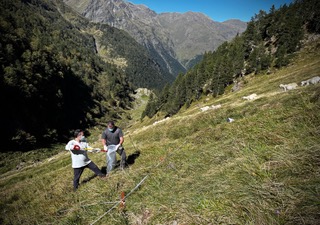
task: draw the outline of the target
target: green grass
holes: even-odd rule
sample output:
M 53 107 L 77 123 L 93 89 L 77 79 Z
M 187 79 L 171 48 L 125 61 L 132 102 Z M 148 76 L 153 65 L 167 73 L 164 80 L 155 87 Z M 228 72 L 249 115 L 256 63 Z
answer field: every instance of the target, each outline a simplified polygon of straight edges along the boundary
M 77 192 L 72 192 L 72 172 L 70 154 L 64 150 L 64 145 L 55 147 L 61 152 L 50 159 L 44 157 L 18 170 L 14 169 L 19 160 L 37 157 L 26 154 L 20 158 L 18 154 L 2 155 L 0 184 L 1 196 L 1 224 L 89 224 L 95 221 L 119 201 L 121 192 L 129 194 L 147 174 L 146 180 L 130 194 L 126 201 L 126 206 L 123 211 L 117 206 L 94 224 L 265 224 L 320 224 L 320 112 L 320 84 L 304 87 L 288 92 L 282 92 L 279 88 L 280 83 L 298 82 L 320 74 L 319 46 L 312 53 L 300 52 L 295 63 L 270 75 L 247 76 L 245 85 L 240 91 L 207 100 L 202 100 L 162 123 L 153 125 L 154 122 L 162 119 L 160 115 L 156 118 L 139 121 L 138 116 L 142 109 L 138 107 L 133 112 L 133 121 L 125 130 L 125 146 L 128 156 L 140 152 L 134 163 L 124 171 L 116 170 L 112 173 L 107 181 L 93 178 L 91 170 L 86 170 L 82 176 L 83 183 Z M 91 129 L 90 141 L 96 147 L 102 147 L 99 138 L 102 128 Z M 105 166 L 105 155 L 101 153 L 89 153 L 89 157 L 100 167 Z M 201 106 L 223 104 L 220 109 L 199 112 Z M 244 101 L 242 97 L 253 93 L 257 93 L 259 98 L 253 101 Z M 225 120 L 229 117 L 236 119 L 231 124 Z M 2 167 L 9 166 L 9 170 Z

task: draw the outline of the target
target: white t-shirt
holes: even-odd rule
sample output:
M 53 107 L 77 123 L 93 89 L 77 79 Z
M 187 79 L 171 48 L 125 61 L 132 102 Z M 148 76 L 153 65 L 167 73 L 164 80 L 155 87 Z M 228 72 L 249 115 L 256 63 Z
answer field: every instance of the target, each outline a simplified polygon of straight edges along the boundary
M 82 149 L 84 148 L 82 146 L 78 141 L 74 140 L 72 140 L 68 142 L 65 148 L 65 149 L 70 151 L 71 155 L 72 163 L 72 168 L 79 168 L 87 165 L 92 161 L 88 158 L 87 154 L 87 151 Z M 73 150 L 73 149 L 75 145 L 76 145 L 80 146 L 80 150 Z

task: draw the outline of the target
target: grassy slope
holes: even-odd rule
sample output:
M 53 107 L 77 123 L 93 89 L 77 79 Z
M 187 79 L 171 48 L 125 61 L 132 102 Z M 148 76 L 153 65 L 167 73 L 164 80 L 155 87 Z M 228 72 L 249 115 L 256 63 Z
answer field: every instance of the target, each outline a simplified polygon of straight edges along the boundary
M 141 186 L 126 199 L 126 208 L 122 212 L 117 207 L 99 220 L 96 224 L 180 224 L 319 224 L 320 158 L 320 84 L 304 87 L 288 92 L 282 92 L 279 88 L 280 83 L 298 82 L 320 74 L 320 44 L 316 43 L 297 56 L 296 63 L 271 75 L 263 75 L 246 78 L 246 85 L 239 92 L 226 94 L 218 98 L 196 103 L 172 118 L 156 125 L 152 125 L 155 119 L 133 124 L 130 128 L 125 130 L 127 155 L 137 156 L 126 171 L 115 170 L 107 181 L 91 178 L 93 172 L 86 170 L 82 176 L 84 183 L 76 193 L 72 192 L 72 172 L 69 153 L 63 151 L 55 156 L 19 170 L 12 170 L 1 175 L 0 179 L 1 201 L 1 224 L 90 224 L 117 202 L 122 191 L 128 194 L 145 176 L 149 175 Z M 90 158 L 100 167 L 105 165 L 105 156 L 101 153 L 89 153 Z M 201 113 L 198 107 L 221 104 L 222 108 Z M 259 98 L 253 101 L 246 101 L 241 98 L 255 92 Z M 92 130 L 91 142 L 98 138 L 100 129 Z M 232 124 L 225 121 L 228 117 L 236 119 Z M 93 145 L 100 147 L 98 142 Z

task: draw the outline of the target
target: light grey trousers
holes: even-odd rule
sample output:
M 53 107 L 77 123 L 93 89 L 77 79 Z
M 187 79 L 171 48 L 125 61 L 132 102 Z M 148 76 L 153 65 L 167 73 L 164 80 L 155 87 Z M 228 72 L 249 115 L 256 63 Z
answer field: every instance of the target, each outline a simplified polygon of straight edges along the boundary
M 107 174 L 112 170 L 113 170 L 116 164 L 116 159 L 115 152 L 112 158 L 112 155 L 109 155 L 109 158 L 107 153 Z M 119 147 L 116 152 L 121 156 L 120 165 L 120 169 L 124 169 L 126 165 L 126 153 L 123 147 Z

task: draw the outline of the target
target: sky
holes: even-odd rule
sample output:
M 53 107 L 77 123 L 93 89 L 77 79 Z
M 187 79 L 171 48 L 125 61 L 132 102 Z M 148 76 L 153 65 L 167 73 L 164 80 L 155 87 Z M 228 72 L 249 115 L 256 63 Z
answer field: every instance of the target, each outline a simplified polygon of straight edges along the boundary
M 129 2 L 136 4 L 142 4 L 146 6 L 157 13 L 168 12 L 173 12 L 184 13 L 189 11 L 196 12 L 200 12 L 208 16 L 213 20 L 218 22 L 222 22 L 231 19 L 239 19 L 245 22 L 250 21 L 252 17 L 256 14 L 258 14 L 260 10 L 264 10 L 268 13 L 273 4 L 277 9 L 282 5 L 286 4 L 288 5 L 294 0 L 126 0 Z

